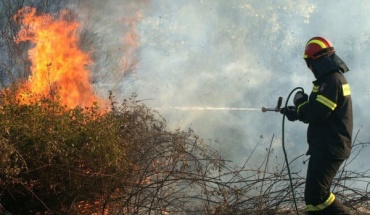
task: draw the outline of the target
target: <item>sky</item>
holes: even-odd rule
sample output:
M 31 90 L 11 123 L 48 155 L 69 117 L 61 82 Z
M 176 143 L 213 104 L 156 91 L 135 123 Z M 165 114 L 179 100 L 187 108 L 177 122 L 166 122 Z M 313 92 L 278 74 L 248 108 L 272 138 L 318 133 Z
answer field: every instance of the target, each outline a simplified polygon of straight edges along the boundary
M 118 99 L 128 98 L 134 91 L 147 106 L 157 109 L 166 119 L 170 129 L 179 128 L 185 130 L 191 128 L 205 140 L 220 140 L 212 146 L 221 151 L 225 158 L 239 164 L 243 163 L 258 143 L 255 162 L 264 156 L 273 136 L 273 147 L 276 151 L 277 158 L 283 162 L 281 151 L 282 114 L 273 112 L 261 113 L 261 106 L 275 107 L 279 96 L 283 97 L 284 105 L 290 92 L 296 87 L 302 87 L 310 94 L 314 78 L 302 59 L 305 44 L 313 36 L 324 36 L 332 42 L 338 55 L 344 60 L 350 69 L 346 76 L 351 86 L 354 116 L 354 135 L 359 131 L 357 141 L 370 142 L 370 123 L 368 109 L 370 105 L 370 88 L 367 64 L 370 44 L 370 0 L 357 0 L 355 5 L 352 0 L 278 0 L 155 0 L 108 0 L 103 2 L 98 0 L 86 0 L 83 8 L 86 14 L 83 18 L 93 23 L 96 32 L 104 35 L 101 51 L 124 59 L 115 69 L 105 68 L 112 76 L 96 76 L 98 79 L 97 88 L 102 94 L 112 89 Z M 285 122 L 285 141 L 290 159 L 305 153 L 307 149 L 306 136 L 307 125 L 299 122 Z M 245 111 L 209 110 L 180 110 L 172 107 L 221 107 L 258 109 Z M 364 152 L 356 162 L 357 168 L 367 168 L 369 162 Z M 133 65 L 134 71 L 125 71 L 124 65 Z M 308 158 L 303 156 L 299 162 Z M 128 44 L 122 48 L 123 42 Z

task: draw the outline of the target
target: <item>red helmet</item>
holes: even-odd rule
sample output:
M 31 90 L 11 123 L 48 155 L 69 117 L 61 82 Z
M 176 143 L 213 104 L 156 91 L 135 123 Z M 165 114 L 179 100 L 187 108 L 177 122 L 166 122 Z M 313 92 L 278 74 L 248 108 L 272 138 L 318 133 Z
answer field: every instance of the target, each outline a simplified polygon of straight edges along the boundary
M 331 42 L 323 37 L 312 37 L 307 43 L 305 49 L 303 58 L 305 59 L 309 58 L 314 59 L 316 59 L 324 55 L 330 54 L 335 52 L 334 48 Z

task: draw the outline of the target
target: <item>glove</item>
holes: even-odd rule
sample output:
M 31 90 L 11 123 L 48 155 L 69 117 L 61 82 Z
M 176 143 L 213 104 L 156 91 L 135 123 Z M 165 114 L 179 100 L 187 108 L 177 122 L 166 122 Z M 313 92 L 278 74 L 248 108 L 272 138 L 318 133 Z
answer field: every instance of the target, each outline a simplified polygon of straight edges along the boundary
M 287 106 L 286 108 L 282 108 L 280 109 L 280 113 L 285 115 L 288 119 L 290 121 L 294 121 L 298 120 L 298 116 L 296 111 L 296 107 L 294 106 Z
M 300 91 L 296 93 L 293 100 L 294 105 L 297 107 L 308 100 L 308 95 L 303 92 L 304 91 Z

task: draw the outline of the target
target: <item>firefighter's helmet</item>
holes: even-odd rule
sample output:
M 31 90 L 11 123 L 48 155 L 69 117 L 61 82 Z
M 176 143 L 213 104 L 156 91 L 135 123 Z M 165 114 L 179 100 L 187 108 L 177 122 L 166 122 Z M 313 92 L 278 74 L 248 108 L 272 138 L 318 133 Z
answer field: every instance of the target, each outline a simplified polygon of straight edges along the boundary
M 303 58 L 306 59 L 310 58 L 311 59 L 316 59 L 322 56 L 330 54 L 335 52 L 335 50 L 331 42 L 325 38 L 323 37 L 312 37 L 307 43 L 305 49 Z

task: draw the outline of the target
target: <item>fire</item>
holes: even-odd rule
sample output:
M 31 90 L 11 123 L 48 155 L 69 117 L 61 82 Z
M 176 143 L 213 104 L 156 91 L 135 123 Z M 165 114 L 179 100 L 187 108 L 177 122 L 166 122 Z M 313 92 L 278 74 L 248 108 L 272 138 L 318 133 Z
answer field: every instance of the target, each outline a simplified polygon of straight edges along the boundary
M 86 67 L 93 63 L 88 54 L 83 52 L 78 46 L 79 42 L 78 31 L 79 23 L 70 18 L 72 14 L 65 10 L 60 13 L 59 17 L 55 17 L 49 14 L 37 15 L 34 8 L 28 7 L 20 10 L 14 18 L 21 26 L 16 42 L 30 41 L 34 46 L 28 51 L 28 56 L 31 62 L 31 74 L 28 80 L 21 86 L 21 90 L 18 95 L 25 102 L 33 98 L 41 96 L 52 96 L 55 91 L 60 98 L 61 104 L 71 108 L 78 106 L 84 107 L 91 106 L 96 102 L 100 105 L 104 103 L 99 97 L 95 95 L 93 87 L 90 83 L 90 72 Z M 28 93 L 34 94 L 32 98 Z
M 139 11 L 134 14 L 136 15 L 123 19 L 124 25 L 125 25 L 129 28 L 125 35 L 124 36 L 124 40 L 123 44 L 124 44 L 123 48 L 126 52 L 125 57 L 128 58 L 135 58 L 133 53 L 137 50 L 138 46 L 138 38 L 137 23 L 141 20 L 143 16 L 141 12 Z M 123 60 L 128 62 L 128 59 Z

